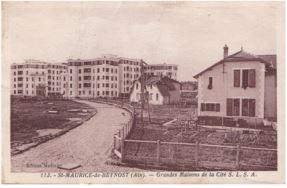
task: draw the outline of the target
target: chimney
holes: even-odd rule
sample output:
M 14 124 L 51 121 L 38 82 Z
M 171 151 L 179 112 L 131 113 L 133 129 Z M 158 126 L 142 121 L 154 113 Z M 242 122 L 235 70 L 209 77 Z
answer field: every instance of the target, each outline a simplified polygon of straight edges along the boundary
M 225 43 L 225 46 L 223 48 L 223 58 L 226 58 L 228 55 L 228 47 Z

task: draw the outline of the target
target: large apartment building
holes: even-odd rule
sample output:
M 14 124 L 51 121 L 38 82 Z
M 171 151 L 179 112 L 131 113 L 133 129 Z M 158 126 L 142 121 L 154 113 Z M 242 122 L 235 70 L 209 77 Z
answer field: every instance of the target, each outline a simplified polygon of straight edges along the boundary
M 68 97 L 80 97 L 84 98 L 99 97 L 126 97 L 130 94 L 130 89 L 134 81 L 139 78 L 141 69 L 141 64 L 145 62 L 139 59 L 133 59 L 118 57 L 114 55 L 105 55 L 101 57 L 94 59 L 86 59 L 68 60 Z
M 145 68 L 145 72 L 146 72 L 148 76 L 162 76 L 162 77 L 166 76 L 172 79 L 177 80 L 177 74 L 178 66 L 174 64 L 168 64 L 165 63 L 161 64 L 154 64 L 146 65 Z
M 177 66 L 164 64 L 160 65 L 149 65 L 140 59 L 135 59 L 120 57 L 113 55 L 103 55 L 102 57 L 91 59 L 69 59 L 67 63 L 55 64 L 33 60 L 29 60 L 22 64 L 13 64 L 11 67 L 11 76 L 12 80 L 11 95 L 24 95 L 31 96 L 42 95 L 46 96 L 57 95 L 69 98 L 73 98 L 77 97 L 84 98 L 107 97 L 114 98 L 114 97 L 127 98 L 129 97 L 133 83 L 141 76 L 141 68 L 144 67 L 147 75 L 157 75 L 168 76 L 172 78 L 176 77 Z M 161 69 L 163 72 L 159 73 Z
M 60 95 L 66 95 L 65 87 L 66 89 L 65 82 L 66 68 L 67 68 L 65 64 L 50 64 L 46 62 L 35 60 L 27 60 L 21 64 L 11 64 L 11 95 L 17 95 L 34 96 L 39 95 L 43 96 Z

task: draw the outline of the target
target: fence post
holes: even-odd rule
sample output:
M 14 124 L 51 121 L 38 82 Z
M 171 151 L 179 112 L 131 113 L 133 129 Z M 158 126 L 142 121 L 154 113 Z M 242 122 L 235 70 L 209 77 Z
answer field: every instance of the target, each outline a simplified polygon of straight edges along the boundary
M 236 169 L 239 170 L 240 168 L 240 145 L 238 144 L 236 148 Z
M 116 148 L 116 134 L 114 134 L 114 139 L 113 152 Z
M 159 165 L 160 161 L 160 140 L 157 140 L 157 162 Z
M 122 131 L 121 140 L 121 162 L 124 162 L 124 151 L 125 153 L 124 148 L 124 140 L 125 142 L 124 135 L 124 130 Z
M 195 165 L 197 169 L 199 166 L 199 141 L 196 141 L 196 146 L 195 144 L 196 149 L 194 150 L 196 150 L 195 155 Z
M 125 126 L 123 126 L 122 129 L 123 138 L 125 138 Z

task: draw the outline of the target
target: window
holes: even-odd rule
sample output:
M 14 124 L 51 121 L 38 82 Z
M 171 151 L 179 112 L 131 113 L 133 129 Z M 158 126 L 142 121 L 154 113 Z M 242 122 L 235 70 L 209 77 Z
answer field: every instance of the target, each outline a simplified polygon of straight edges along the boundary
M 218 103 L 201 103 L 201 105 L 200 110 L 203 111 L 207 111 L 220 112 L 220 104 Z
M 72 75 L 70 78 L 70 81 L 72 81 Z
M 136 83 L 136 89 L 140 88 L 139 87 L 138 83 Z
M 79 74 L 81 74 L 81 69 L 79 69 Z
M 91 83 L 85 83 L 84 82 L 83 87 L 91 87 Z
M 213 85 L 213 78 L 211 77 L 209 77 L 209 80 L 208 89 L 212 89 Z
M 70 88 L 72 88 L 72 84 L 70 84 Z
M 81 81 L 81 77 L 79 77 L 79 81 Z
M 227 116 L 240 116 L 240 99 L 234 99 L 228 98 L 227 101 Z
M 242 116 L 256 117 L 255 116 L 255 99 L 242 99 Z
M 72 69 L 70 69 L 70 73 L 72 73 Z M 72 94 L 71 93 L 71 95 L 72 95 Z
M 84 76 L 84 80 L 91 80 L 91 76 Z
M 100 80 L 100 76 L 97 76 L 97 80 Z
M 81 88 L 81 84 L 79 84 L 79 88 Z
M 158 101 L 159 96 L 157 92 L 156 95 L 156 100 Z
M 84 73 L 91 73 L 91 68 L 85 68 L 84 71 Z
M 255 69 L 245 69 L 243 70 L 242 71 L 242 88 L 246 89 L 247 87 L 254 88 L 256 84 L 256 73 Z
M 100 68 L 97 68 L 97 73 L 101 72 L 100 71 Z
M 240 87 L 240 70 L 234 70 L 234 87 Z

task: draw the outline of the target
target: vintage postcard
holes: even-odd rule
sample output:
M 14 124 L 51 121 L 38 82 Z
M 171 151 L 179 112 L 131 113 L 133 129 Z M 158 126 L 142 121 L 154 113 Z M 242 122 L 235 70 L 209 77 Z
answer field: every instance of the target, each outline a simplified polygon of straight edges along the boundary
M 135 183 L 139 184 L 160 183 L 285 183 L 285 150 L 285 87 L 285 7 L 284 2 L 242 2 L 238 1 L 222 2 L 163 1 L 159 2 L 21 2 L 4 2 L 2 4 L 2 79 L 2 183 L 70 183 L 74 184 L 81 183 Z

